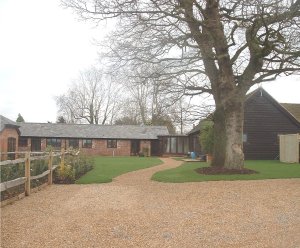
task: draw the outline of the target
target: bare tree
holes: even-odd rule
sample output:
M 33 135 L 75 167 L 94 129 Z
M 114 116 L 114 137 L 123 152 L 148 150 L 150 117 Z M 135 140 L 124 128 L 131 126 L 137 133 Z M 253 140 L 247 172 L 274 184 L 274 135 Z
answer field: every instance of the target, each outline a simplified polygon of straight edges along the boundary
M 109 37 L 110 58 L 119 62 L 120 66 L 129 64 L 136 66 L 145 63 L 159 64 L 163 69 L 152 76 L 158 80 L 173 82 L 170 86 L 176 90 L 181 89 L 186 94 L 195 94 L 208 93 L 213 95 L 216 108 L 214 116 L 214 124 L 215 140 L 213 166 L 222 166 L 229 168 L 242 169 L 244 165 L 244 157 L 242 149 L 243 114 L 245 95 L 253 84 L 273 80 L 280 75 L 288 75 L 299 72 L 300 38 L 300 0 L 150 0 L 139 1 L 131 0 L 110 1 L 64 0 L 65 5 L 74 9 L 83 18 L 98 21 L 113 18 L 119 20 L 116 31 Z
M 123 121 L 131 123 L 138 123 L 146 125 L 167 125 L 170 132 L 175 134 L 176 130 L 173 119 L 171 108 L 173 109 L 177 96 L 170 92 L 167 88 L 165 82 L 153 79 L 150 75 L 157 71 L 157 67 L 150 65 L 141 65 L 140 67 L 128 69 L 126 66 L 126 70 L 120 70 L 117 81 L 122 82 L 123 89 L 128 90 L 127 97 L 128 97 L 126 107 L 126 115 L 122 117 L 119 121 Z M 128 106 L 130 106 L 135 110 L 128 111 Z
M 67 121 L 72 123 L 81 122 L 86 122 L 92 124 L 101 124 L 112 123 L 113 121 L 116 108 L 118 93 L 118 89 L 108 77 L 104 79 L 103 72 L 93 67 L 90 69 L 80 74 L 78 79 L 71 86 L 67 93 L 56 97 L 56 102 L 59 109 L 58 111 Z
M 120 112 L 118 118 L 116 119 L 115 120 L 114 124 L 119 125 L 138 125 L 142 124 L 138 105 L 136 103 L 133 99 L 128 97 L 122 100 L 122 104 L 120 107 Z
M 172 121 L 174 124 L 178 129 L 180 133 L 180 134 L 187 133 L 185 132 L 190 131 L 192 126 L 199 123 L 199 120 L 203 120 L 205 119 L 212 114 L 214 110 L 214 106 L 208 103 L 212 101 L 205 102 L 198 97 L 196 99 L 184 96 L 177 100 L 175 101 L 173 105 L 169 108 L 169 116 L 171 117 Z M 203 104 L 199 104 L 200 101 Z

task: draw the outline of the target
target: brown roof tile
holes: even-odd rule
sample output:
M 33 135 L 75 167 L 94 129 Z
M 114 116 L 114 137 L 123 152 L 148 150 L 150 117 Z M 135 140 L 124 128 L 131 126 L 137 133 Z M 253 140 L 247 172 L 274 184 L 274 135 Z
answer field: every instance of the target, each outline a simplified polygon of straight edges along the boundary
M 290 111 L 290 115 L 291 113 L 295 118 L 296 119 L 300 122 L 300 104 L 284 103 L 280 103 L 289 113 Z

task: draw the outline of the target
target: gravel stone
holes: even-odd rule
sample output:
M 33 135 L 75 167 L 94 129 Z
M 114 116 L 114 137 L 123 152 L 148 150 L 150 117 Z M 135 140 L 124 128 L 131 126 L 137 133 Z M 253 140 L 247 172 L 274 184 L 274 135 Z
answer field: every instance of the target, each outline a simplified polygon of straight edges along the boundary
M 300 179 L 286 179 L 243 181 L 228 181 L 185 183 L 180 184 L 155 182 L 150 180 L 152 174 L 158 171 L 178 166 L 182 163 L 169 158 L 162 158 L 164 164 L 146 169 L 128 173 L 117 177 L 112 183 L 104 184 L 78 185 L 52 185 L 1 209 L 1 248 L 34 247 L 160 247 L 285 247 L 300 247 Z

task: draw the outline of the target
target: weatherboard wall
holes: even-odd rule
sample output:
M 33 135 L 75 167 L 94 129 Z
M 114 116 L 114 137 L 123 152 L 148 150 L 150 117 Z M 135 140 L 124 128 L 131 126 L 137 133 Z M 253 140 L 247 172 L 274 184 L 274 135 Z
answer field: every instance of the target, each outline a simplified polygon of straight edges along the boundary
M 245 159 L 279 159 L 279 134 L 291 134 L 300 132 L 299 123 L 293 119 L 287 111 L 281 107 L 279 103 L 275 101 L 272 97 L 263 90 L 261 91 L 257 91 L 246 100 L 244 111 L 244 144 L 243 144 Z

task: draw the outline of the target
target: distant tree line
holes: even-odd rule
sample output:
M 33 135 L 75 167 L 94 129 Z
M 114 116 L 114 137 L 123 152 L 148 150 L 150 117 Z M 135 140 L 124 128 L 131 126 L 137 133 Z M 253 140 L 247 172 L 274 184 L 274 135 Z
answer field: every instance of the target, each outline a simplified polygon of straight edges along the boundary
M 208 114 L 212 108 L 206 105 L 202 107 L 193 103 L 190 96 L 185 96 L 169 90 L 168 82 L 157 81 L 150 77 L 146 77 L 142 80 L 136 75 L 141 74 L 154 73 L 147 67 L 142 71 L 138 70 L 122 71 L 116 77 L 110 69 L 98 69 L 94 66 L 89 69 L 80 73 L 77 79 L 73 81 L 68 90 L 63 94 L 56 97 L 56 101 L 58 109 L 58 114 L 57 123 L 78 123 L 101 124 L 132 125 L 163 125 L 168 127 L 170 133 L 174 133 L 178 132 L 182 133 L 190 128 L 192 124 L 198 121 L 200 117 Z

